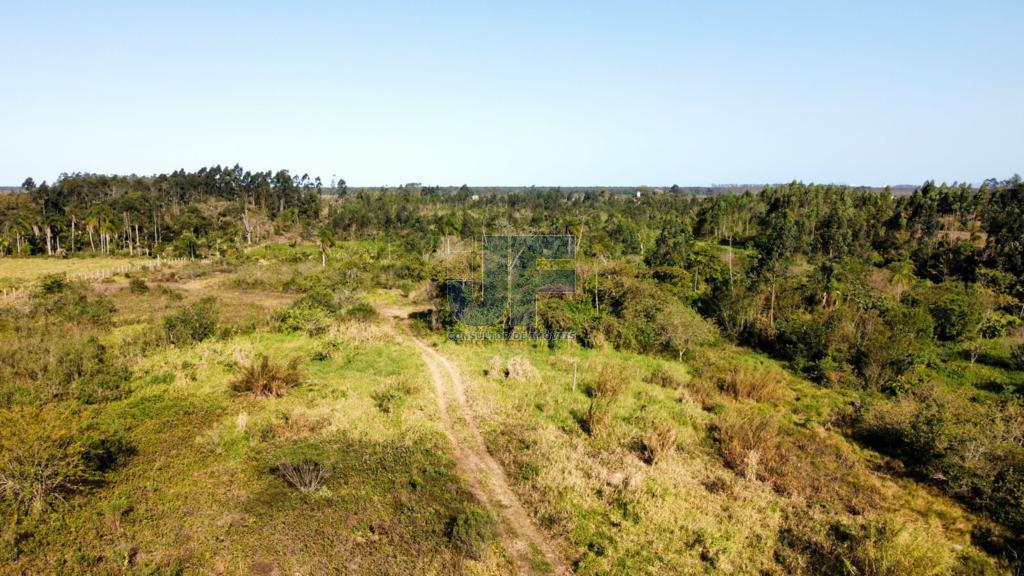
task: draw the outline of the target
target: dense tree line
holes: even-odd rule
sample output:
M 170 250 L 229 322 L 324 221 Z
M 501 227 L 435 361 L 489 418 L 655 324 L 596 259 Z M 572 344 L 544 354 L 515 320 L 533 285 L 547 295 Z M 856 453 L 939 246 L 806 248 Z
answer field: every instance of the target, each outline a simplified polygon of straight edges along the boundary
M 150 177 L 85 174 L 64 174 L 54 183 L 37 184 L 30 177 L 21 185 L 24 193 L 0 197 L 0 254 L 26 255 L 39 254 L 53 255 L 78 253 L 159 254 L 169 251 L 181 255 L 193 256 L 233 243 L 254 243 L 272 234 L 276 225 L 314 226 L 320 217 L 321 180 L 292 176 L 286 169 L 275 172 L 249 172 L 236 165 L 231 168 L 217 166 L 192 172 L 182 170 Z

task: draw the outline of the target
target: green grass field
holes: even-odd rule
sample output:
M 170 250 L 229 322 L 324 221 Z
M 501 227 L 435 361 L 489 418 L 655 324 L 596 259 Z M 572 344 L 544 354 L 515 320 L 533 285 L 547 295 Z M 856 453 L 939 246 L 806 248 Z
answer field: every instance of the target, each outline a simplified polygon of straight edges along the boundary
M 9 258 L 0 258 L 0 288 L 9 288 L 26 285 L 44 276 L 54 274 L 65 274 L 70 277 L 101 273 L 113 273 L 125 267 L 151 262 L 155 264 L 156 260 L 142 259 L 104 257 L 63 259 L 55 258 Z

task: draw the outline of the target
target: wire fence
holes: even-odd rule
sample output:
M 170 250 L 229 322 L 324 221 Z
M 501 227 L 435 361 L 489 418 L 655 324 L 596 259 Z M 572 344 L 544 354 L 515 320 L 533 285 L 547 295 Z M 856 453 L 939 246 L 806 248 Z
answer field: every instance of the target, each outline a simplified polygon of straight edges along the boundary
M 158 258 L 145 261 L 128 263 L 101 270 L 95 271 L 65 274 L 68 281 L 74 281 L 97 282 L 119 274 L 127 274 L 142 270 L 159 269 L 165 266 L 173 266 L 197 262 L 204 263 L 204 260 L 193 260 L 186 258 Z M 30 281 L 20 286 L 3 288 L 0 292 L 0 304 L 10 304 L 27 298 L 37 286 L 36 281 Z

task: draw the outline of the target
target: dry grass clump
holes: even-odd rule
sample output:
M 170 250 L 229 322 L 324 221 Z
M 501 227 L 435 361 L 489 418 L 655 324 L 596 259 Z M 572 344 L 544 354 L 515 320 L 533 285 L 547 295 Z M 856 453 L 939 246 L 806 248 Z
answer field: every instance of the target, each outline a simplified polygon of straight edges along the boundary
M 337 333 L 340 333 L 345 341 L 367 344 L 376 344 L 394 342 L 396 337 L 393 326 L 389 323 L 373 322 L 354 321 L 352 322 L 346 322 L 336 328 Z
M 590 397 L 597 399 L 613 399 L 623 392 L 630 382 L 630 376 L 625 366 L 614 362 L 601 362 L 585 381 L 585 389 Z
M 328 475 L 323 465 L 313 460 L 303 460 L 296 464 L 286 462 L 278 464 L 276 471 L 278 475 L 294 488 L 304 494 L 312 493 L 320 489 L 326 480 Z
M 584 383 L 584 389 L 591 399 L 587 412 L 582 418 L 580 423 L 585 432 L 592 437 L 596 436 L 604 432 L 610 425 L 613 419 L 613 407 L 614 401 L 625 389 L 629 383 L 629 374 L 625 367 L 620 364 L 612 362 L 602 362 L 595 367 Z
M 525 357 L 519 356 L 510 357 L 505 363 L 500 356 L 495 355 L 490 359 L 488 367 L 485 370 L 485 375 L 489 377 L 502 377 L 514 381 L 527 381 L 539 378 L 539 371 Z
M 778 469 L 784 457 L 780 431 L 777 421 L 769 414 L 752 410 L 730 410 L 721 415 L 715 425 L 715 431 L 721 455 L 728 466 L 750 479 L 771 477 L 770 471 Z
M 935 535 L 921 527 L 907 524 L 898 523 L 890 519 L 885 519 L 881 521 L 869 522 L 857 531 L 847 553 L 847 563 L 855 574 L 863 576 L 937 576 L 949 573 L 953 560 L 949 551 Z
M 758 410 L 737 408 L 721 414 L 714 426 L 720 453 L 726 465 L 751 480 L 757 479 L 769 484 L 777 491 L 786 495 L 862 512 L 875 508 L 880 500 L 879 489 L 856 458 L 836 440 L 824 432 L 783 426 L 773 415 Z
M 660 422 L 653 425 L 645 431 L 641 439 L 641 458 L 648 464 L 655 464 L 674 451 L 677 444 L 678 435 L 675 426 L 668 422 Z
M 506 376 L 509 380 L 518 381 L 526 381 L 535 379 L 539 377 L 539 373 L 535 367 L 524 357 L 520 356 L 514 356 L 508 360 L 506 371 Z
M 587 413 L 582 417 L 581 425 L 584 431 L 591 437 L 595 437 L 601 434 L 607 430 L 613 418 L 611 400 L 610 398 L 596 398 L 592 398 Z
M 683 385 L 683 381 L 663 367 L 660 367 L 644 378 L 645 382 L 662 387 L 670 389 L 680 389 Z
M 232 384 L 234 391 L 251 393 L 256 396 L 269 397 L 279 397 L 283 395 L 290 389 L 300 384 L 302 379 L 301 374 L 298 368 L 299 358 L 294 358 L 286 364 L 281 364 L 271 361 L 267 355 L 260 354 L 250 363 L 241 365 L 238 377 Z
M 495 355 L 490 358 L 488 366 L 485 370 L 485 375 L 493 378 L 504 377 L 504 363 L 502 357 Z
M 295 410 L 289 413 L 282 413 L 279 418 L 274 421 L 270 428 L 274 438 L 279 441 L 292 442 L 305 439 L 316 435 L 329 426 L 331 422 L 329 417 L 325 414 L 315 413 L 304 410 Z
M 1010 345 L 1011 361 L 1015 367 L 1020 370 L 1024 370 L 1024 329 L 1019 329 L 1015 335 L 1015 341 Z
M 702 377 L 697 377 L 690 380 L 686 383 L 683 389 L 687 396 L 688 396 L 706 410 L 711 409 L 714 405 L 720 401 L 721 394 L 716 384 Z
M 380 388 L 372 392 L 371 396 L 375 404 L 380 411 L 385 414 L 389 414 L 393 412 L 398 405 L 406 398 L 416 392 L 415 386 L 410 382 L 403 379 L 389 378 Z
M 776 370 L 765 367 L 756 370 L 739 366 L 734 366 L 717 379 L 719 389 L 735 399 L 740 400 L 752 400 L 758 402 L 763 402 L 778 399 L 781 395 L 781 385 L 783 376 Z

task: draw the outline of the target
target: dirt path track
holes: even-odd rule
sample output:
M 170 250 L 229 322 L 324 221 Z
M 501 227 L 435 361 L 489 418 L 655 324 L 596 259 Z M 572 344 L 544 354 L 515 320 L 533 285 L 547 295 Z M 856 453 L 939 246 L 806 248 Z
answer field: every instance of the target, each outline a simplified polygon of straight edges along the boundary
M 489 453 L 468 403 L 465 387 L 459 369 L 433 348 L 415 336 L 403 325 L 405 337 L 416 346 L 427 368 L 434 385 L 443 427 L 453 447 L 453 452 L 460 475 L 467 481 L 472 492 L 491 512 L 499 522 L 502 541 L 513 557 L 517 567 L 522 574 L 549 574 L 570 575 L 570 571 L 549 544 L 513 492 L 503 469 Z M 400 317 L 392 310 L 387 311 Z

